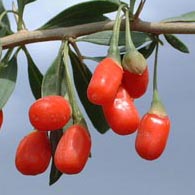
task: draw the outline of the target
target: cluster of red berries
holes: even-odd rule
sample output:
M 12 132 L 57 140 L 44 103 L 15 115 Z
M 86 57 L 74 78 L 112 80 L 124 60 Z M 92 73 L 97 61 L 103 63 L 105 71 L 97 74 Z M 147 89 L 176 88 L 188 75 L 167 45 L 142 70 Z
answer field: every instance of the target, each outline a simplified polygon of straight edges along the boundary
M 116 133 L 120 135 L 128 135 L 134 133 L 137 129 L 137 134 L 135 142 L 135 147 L 138 154 L 143 158 L 149 160 L 157 159 L 162 153 L 164 151 L 169 133 L 170 125 L 170 120 L 158 95 L 157 84 L 157 64 L 158 42 L 156 45 L 155 65 L 154 74 L 153 98 L 152 105 L 149 111 L 141 119 L 137 109 L 134 103 L 134 99 L 139 98 L 145 94 L 149 80 L 149 74 L 146 60 L 142 54 L 136 49 L 132 40 L 130 31 L 129 10 L 122 4 L 118 10 L 114 26 L 107 57 L 98 64 L 88 86 L 87 93 L 89 101 L 102 107 L 106 119 L 111 129 Z M 120 25 L 121 21 L 120 12 L 125 7 L 125 23 L 126 31 L 125 29 L 126 47 L 126 51 L 121 62 L 120 52 L 118 44 L 120 29 Z
M 129 28 L 129 10 L 125 9 L 126 17 L 126 52 L 121 62 L 118 44 L 120 24 L 121 21 L 120 12 L 125 5 L 121 5 L 118 11 L 109 49 L 107 57 L 98 64 L 89 83 L 87 90 L 87 97 L 91 103 L 101 106 L 106 120 L 112 130 L 119 135 L 128 135 L 137 131 L 135 146 L 137 153 L 143 158 L 149 160 L 157 159 L 161 155 L 165 148 L 169 134 L 170 124 L 170 120 L 166 113 L 163 105 L 158 97 L 156 71 L 155 67 L 154 76 L 153 98 L 152 105 L 149 111 L 141 118 L 135 105 L 134 100 L 143 96 L 147 90 L 149 79 L 149 73 L 146 60 L 143 55 L 136 50 L 130 36 Z M 56 167 L 60 172 L 68 174 L 75 174 L 82 171 L 90 155 L 91 147 L 91 138 L 86 126 L 83 124 L 75 122 L 67 128 L 67 124 L 78 110 L 75 111 L 75 101 L 71 83 L 66 62 L 65 68 L 68 90 L 68 97 L 71 103 L 62 96 L 53 95 L 40 98 L 29 108 L 29 118 L 32 125 L 36 130 L 29 134 L 21 140 L 17 149 L 15 161 L 17 169 L 22 173 L 26 175 L 35 175 L 44 172 L 47 168 L 52 156 Z M 54 152 L 51 146 L 51 142 L 49 138 L 48 132 L 62 130 L 63 128 L 63 134 L 60 139 Z M 68 45 L 66 41 L 65 47 L 66 51 L 64 55 L 65 59 L 68 55 Z M 158 42 L 156 49 L 158 50 Z M 3 117 L 0 114 L 0 119 Z
M 127 70 L 123 70 L 122 66 L 114 59 L 107 57 L 97 65 L 91 80 L 88 87 L 87 92 L 88 99 L 93 103 L 102 106 L 103 111 L 106 119 L 109 125 L 114 132 L 120 135 L 128 135 L 133 133 L 137 130 L 137 135 L 135 143 L 136 150 L 139 155 L 143 158 L 149 160 L 153 160 L 159 157 L 165 148 L 170 127 L 170 122 L 168 116 L 164 116 L 159 113 L 155 112 L 148 112 L 141 120 L 139 114 L 136 108 L 134 103 L 134 99 L 138 98 L 144 95 L 147 89 L 149 78 L 148 67 L 146 67 L 142 74 L 133 73 Z
M 52 152 L 51 144 L 48 135 L 48 131 L 55 131 L 63 128 L 67 124 L 71 117 L 72 111 L 71 107 L 68 101 L 62 96 L 53 95 L 51 96 L 47 96 L 39 99 L 34 103 L 31 106 L 29 110 L 29 118 L 31 123 L 36 130 L 30 133 L 22 139 L 18 146 L 16 153 L 15 162 L 17 168 L 22 174 L 27 175 L 34 175 L 42 173 L 46 170 L 50 162 L 52 154 L 54 158 L 55 165 L 60 172 L 68 174 L 75 174 L 81 172 L 85 165 L 90 154 L 91 146 L 91 139 L 88 130 L 83 125 L 77 124 L 72 125 L 66 129 L 58 144 L 54 154 Z

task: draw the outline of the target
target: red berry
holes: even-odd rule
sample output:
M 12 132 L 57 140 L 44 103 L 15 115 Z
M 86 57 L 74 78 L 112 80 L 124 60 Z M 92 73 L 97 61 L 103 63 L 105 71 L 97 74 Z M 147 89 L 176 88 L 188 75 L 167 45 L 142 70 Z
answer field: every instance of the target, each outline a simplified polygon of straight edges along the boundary
M 54 161 L 56 166 L 62 173 L 71 174 L 76 174 L 82 171 L 87 161 L 90 154 L 91 146 L 91 139 L 89 134 L 87 131 L 83 126 L 79 125 L 73 125 L 66 130 L 60 140 L 58 144 L 55 152 Z
M 43 173 L 47 168 L 50 162 L 51 156 L 51 147 L 50 142 L 46 133 L 44 132 L 34 131 L 29 134 L 22 139 L 19 144 L 16 152 L 15 163 L 16 167 L 18 171 L 25 175 L 35 175 Z
M 3 112 L 4 111 L 0 110 L 0 128 L 1 128 L 3 121 Z
M 120 135 L 127 135 L 132 133 L 135 132 L 138 127 L 139 123 L 139 114 L 134 104 L 133 100 L 129 95 L 125 89 L 121 86 L 120 86 L 117 93 L 115 98 L 112 102 L 108 103 L 103 106 L 102 106 L 105 117 L 109 125 L 114 132 Z
M 138 154 L 143 158 L 147 160 L 152 160 L 156 159 L 161 155 L 164 150 L 166 146 L 167 141 L 170 129 L 170 121 L 168 116 L 159 116 L 155 114 L 148 113 L 146 114 L 145 114 L 140 123 L 137 133 L 137 135 L 135 143 L 135 147 Z
M 126 70 L 124 72 L 122 80 L 122 83 L 125 88 L 128 92 L 132 98 L 138 98 L 145 94 L 145 93 L 147 89 L 149 80 L 149 77 L 148 66 L 143 73 L 144 74 L 139 75 L 139 74 L 132 73 Z
M 107 57 L 99 63 L 95 70 L 88 87 L 87 92 L 88 99 L 93 103 L 95 104 L 102 105 L 114 99 L 114 98 L 121 83 L 123 71 L 121 67 L 116 61 L 111 58 Z
M 63 128 L 64 126 L 69 120 L 71 116 L 71 107 L 69 103 L 66 99 L 61 96 L 54 95 L 52 96 L 47 96 L 39 99 L 31 105 L 30 109 L 29 110 L 29 118 L 31 123 L 37 130 L 44 131 L 55 130 Z

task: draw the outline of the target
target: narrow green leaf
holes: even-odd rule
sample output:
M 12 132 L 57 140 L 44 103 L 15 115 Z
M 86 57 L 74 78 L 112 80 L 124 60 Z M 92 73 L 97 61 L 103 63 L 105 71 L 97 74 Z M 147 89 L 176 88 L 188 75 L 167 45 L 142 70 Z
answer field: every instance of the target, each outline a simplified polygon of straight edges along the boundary
M 14 55 L 7 64 L 1 63 L 0 64 L 0 109 L 2 109 L 4 105 L 5 105 L 12 93 L 15 87 L 15 85 L 17 77 L 17 63 L 16 56 Z
M 36 99 L 41 98 L 41 88 L 43 76 L 42 74 L 34 62 L 30 54 L 26 48 L 25 47 L 24 51 L 26 55 L 28 64 L 28 76 L 31 89 L 32 92 L 35 98 Z
M 153 42 L 150 43 L 143 47 L 138 50 L 141 54 L 142 53 L 143 56 L 147 59 L 153 52 L 155 48 L 156 44 L 157 43 L 153 41 Z
M 103 111 L 102 111 L 101 107 L 93 104 L 89 102 L 88 98 L 86 93 L 89 82 L 91 78 L 92 74 L 85 64 L 80 62 L 80 61 L 77 55 L 71 51 L 70 52 L 70 58 L 72 66 L 73 71 L 74 79 L 75 84 L 78 95 L 84 107 L 89 118 L 94 126 L 97 130 L 97 131 L 101 133 L 105 133 L 109 128 L 109 127 L 104 117 Z
M 98 0 L 94 1 L 90 1 L 81 3 L 68 8 L 63 11 L 50 20 L 40 28 L 43 29 L 49 29 L 57 27 L 63 27 L 72 26 L 76 25 L 89 23 L 94 22 L 107 20 L 108 18 L 103 15 L 104 14 L 112 12 L 117 10 L 118 9 L 119 1 L 117 0 Z
M 0 37 L 2 37 L 10 34 L 11 32 L 9 19 L 8 19 L 7 15 L 4 15 L 2 20 L 0 24 Z M 4 14 L 5 10 L 4 6 L 1 0 L 0 1 L 0 15 L 3 14 Z
M 168 43 L 176 49 L 184 53 L 189 53 L 189 49 L 188 48 L 179 38 L 174 35 L 170 34 L 164 34 L 164 36 Z
M 77 41 L 83 41 L 97 44 L 101 45 L 105 45 L 109 46 L 110 44 L 110 40 L 112 35 L 112 31 L 101 31 L 103 32 L 99 32 L 82 37 L 77 39 Z M 149 41 L 151 41 L 151 39 L 146 33 L 138 32 L 132 32 L 132 40 L 134 43 L 135 47 L 138 47 L 145 43 Z M 125 31 L 120 31 L 119 42 L 119 46 L 124 46 L 125 44 Z
M 162 22 L 195 22 L 195 11 L 191 11 L 193 12 L 190 12 L 183 14 L 179 16 L 168 18 L 163 20 Z
M 0 41 L 0 59 L 1 61 L 2 53 L 2 46 Z
M 98 62 L 102 61 L 105 57 L 106 59 L 106 56 L 101 56 L 93 57 L 85 56 L 84 59 L 88 60 L 92 60 Z
M 17 0 L 18 5 L 18 9 L 19 15 L 23 15 L 23 11 L 25 6 L 26 5 L 35 1 L 37 0 Z
M 60 95 L 64 96 L 65 94 L 66 89 L 65 89 L 64 70 L 64 65 L 62 59 L 62 55 L 63 47 L 60 47 L 57 57 L 48 69 L 46 73 L 43 78 L 42 83 L 42 96 L 53 95 Z M 54 184 L 61 176 L 62 174 L 56 167 L 54 163 L 54 154 L 58 143 L 60 139 L 63 134 L 63 130 L 62 129 L 57 131 L 52 131 L 50 134 L 50 140 L 52 148 L 52 162 L 50 171 L 49 184 L 50 185 Z
M 61 176 L 62 174 L 56 167 L 54 161 L 54 157 L 57 145 L 59 141 L 63 134 L 63 131 L 62 130 L 59 130 L 55 131 L 51 131 L 50 136 L 50 140 L 52 148 L 52 161 L 49 180 L 49 185 L 51 185 L 55 183 Z
M 58 94 L 64 96 L 65 94 L 66 89 L 65 88 L 64 68 L 61 55 L 59 51 L 59 53 L 57 57 L 47 71 L 43 78 L 42 85 L 42 96 L 53 95 Z
M 23 15 L 24 9 L 26 5 L 35 1 L 37 0 L 17 0 L 18 8 L 18 22 L 19 28 L 21 28 L 23 23 Z

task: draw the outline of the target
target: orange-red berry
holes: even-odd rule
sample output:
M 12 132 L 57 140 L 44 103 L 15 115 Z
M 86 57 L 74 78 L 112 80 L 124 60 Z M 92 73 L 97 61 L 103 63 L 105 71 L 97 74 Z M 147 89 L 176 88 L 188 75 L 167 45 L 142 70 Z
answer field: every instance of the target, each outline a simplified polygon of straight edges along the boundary
M 15 164 L 18 171 L 25 175 L 35 175 L 43 173 L 47 168 L 50 162 L 51 156 L 51 146 L 46 132 L 33 131 L 22 139 L 19 144 L 17 148 L 15 159 Z
M 111 58 L 107 57 L 98 64 L 96 68 L 88 86 L 87 93 L 87 94 L 89 101 L 93 103 L 98 105 L 102 105 L 114 99 L 114 98 L 121 83 L 123 72 L 123 71 L 120 65 L 116 61 Z
M 35 128 L 36 129 L 42 131 L 57 130 L 63 128 L 64 126 L 69 120 L 71 116 L 71 107 L 69 103 L 64 97 L 55 95 L 50 95 L 52 96 L 46 96 L 37 100 L 37 101 L 32 104 L 29 110 L 29 118 L 31 123 Z
M 163 152 L 166 146 L 167 141 L 170 129 L 170 121 L 168 116 L 159 116 L 156 114 L 146 113 L 148 114 L 145 114 L 140 123 L 137 133 L 137 135 L 135 143 L 135 147 L 138 154 L 143 158 L 147 160 L 154 160 L 158 158 Z
M 73 125 L 68 128 L 64 133 L 59 142 L 56 149 L 55 154 L 54 161 L 56 166 L 62 173 L 71 174 L 75 174 L 80 173 L 83 169 L 87 161 L 90 154 L 91 146 L 91 139 L 89 134 L 86 128 L 80 125 Z

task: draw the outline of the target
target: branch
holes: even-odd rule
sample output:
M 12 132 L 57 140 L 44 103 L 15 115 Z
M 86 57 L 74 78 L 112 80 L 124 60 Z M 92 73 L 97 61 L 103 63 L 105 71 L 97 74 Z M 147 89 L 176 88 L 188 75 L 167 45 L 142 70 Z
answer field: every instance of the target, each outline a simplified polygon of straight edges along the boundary
M 99 22 L 80 25 L 75 26 L 71 27 L 58 28 L 46 30 L 39 30 L 31 31 L 23 30 L 14 34 L 4 37 L 0 38 L 0 42 L 3 48 L 4 49 L 27 44 L 31 43 L 47 41 L 62 40 L 67 36 L 68 37 L 77 37 L 90 34 L 93 33 L 107 30 L 111 30 L 113 27 L 114 21 L 102 21 L 104 22 Z M 131 28 L 133 31 L 137 31 L 158 34 L 195 34 L 195 23 L 191 23 L 177 22 L 172 23 L 158 22 L 158 23 L 142 21 L 141 20 L 137 20 L 135 21 L 134 21 Z M 124 28 L 124 20 L 121 27 L 123 30 Z

